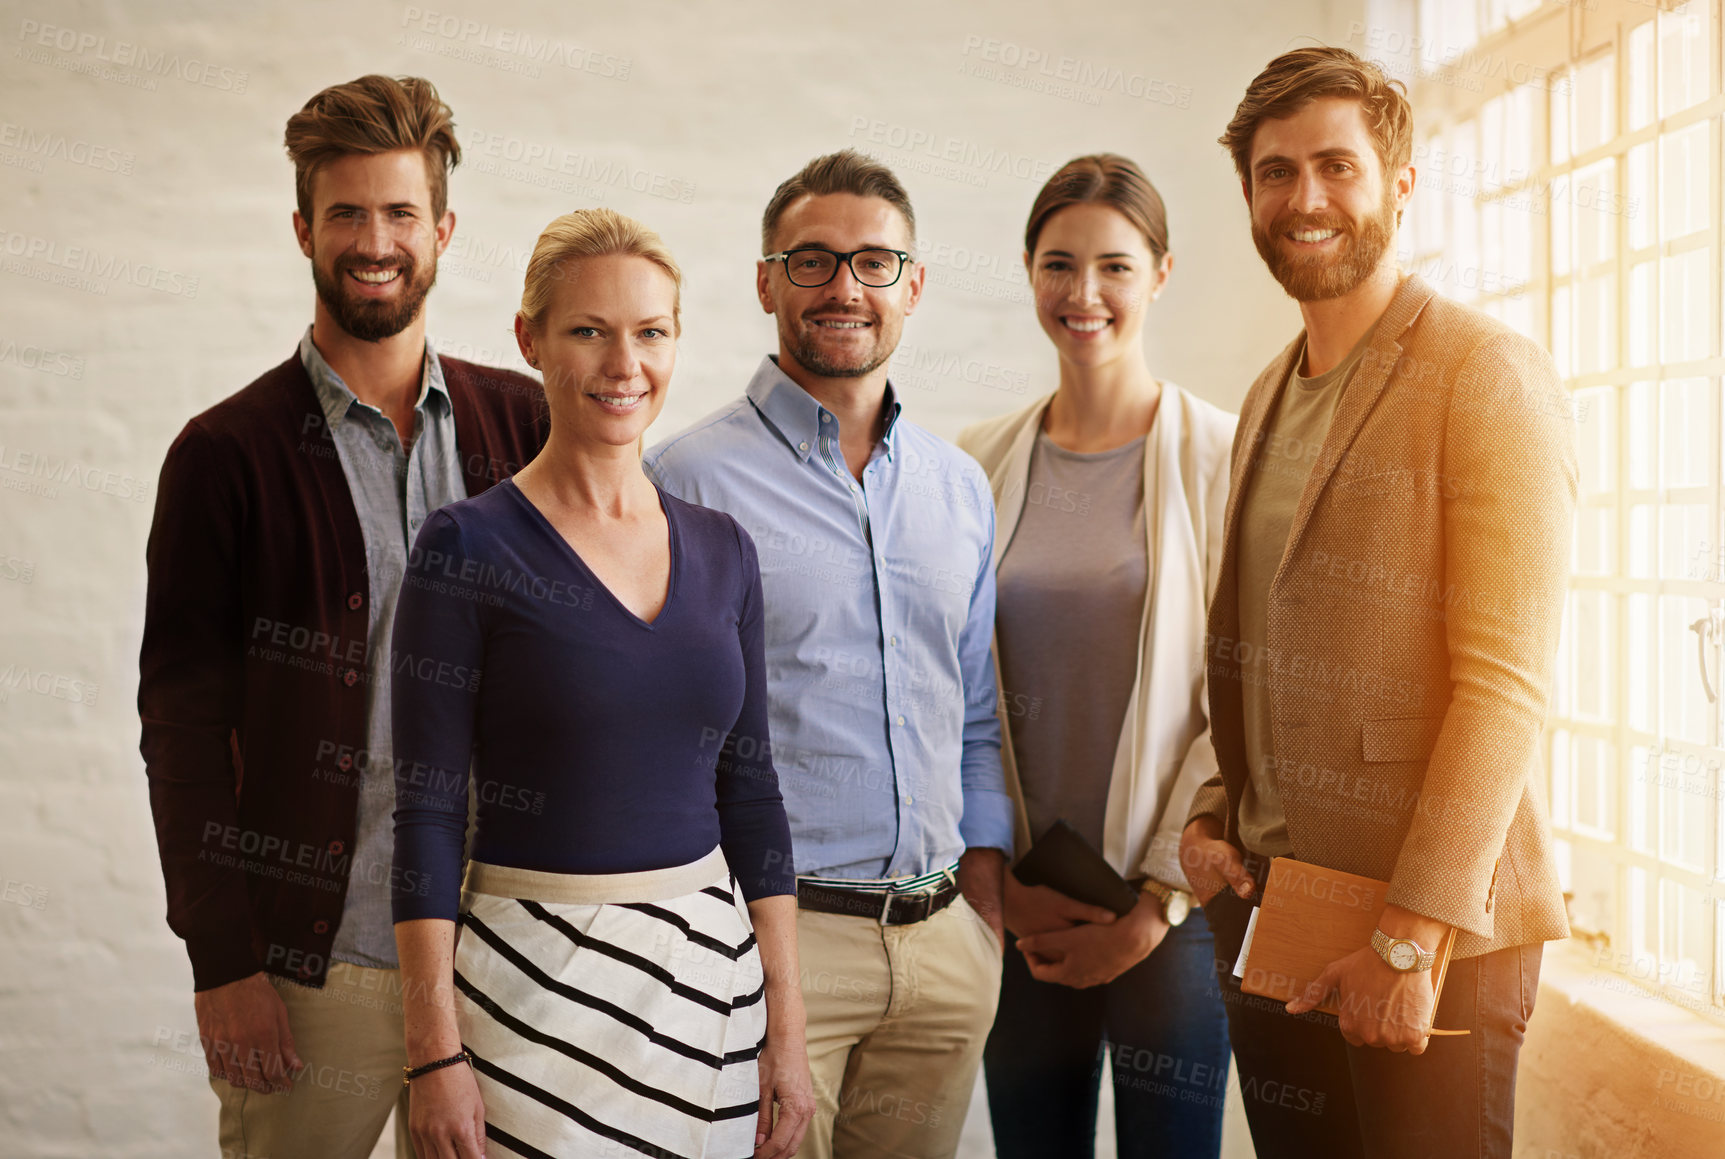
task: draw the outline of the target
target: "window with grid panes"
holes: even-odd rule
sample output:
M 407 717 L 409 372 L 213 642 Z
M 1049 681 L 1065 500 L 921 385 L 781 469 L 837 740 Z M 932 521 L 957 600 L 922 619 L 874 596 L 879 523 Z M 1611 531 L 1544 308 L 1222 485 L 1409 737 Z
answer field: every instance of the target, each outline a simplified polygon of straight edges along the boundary
M 1467 66 L 1499 60 L 1519 65 L 1471 92 L 1458 68 L 1414 70 L 1417 191 L 1399 239 L 1409 266 L 1447 293 L 1550 345 L 1576 406 L 1581 481 L 1570 583 L 1547 737 L 1548 786 L 1559 864 L 1577 934 L 1609 941 L 1614 960 L 1627 952 L 1631 975 L 1683 1005 L 1718 1017 L 1725 1012 L 1725 773 L 1721 678 L 1725 625 L 1725 548 L 1721 331 L 1721 22 L 1710 0 L 1675 5 L 1617 0 L 1541 4 L 1534 0 L 1440 0 L 1388 8 Z

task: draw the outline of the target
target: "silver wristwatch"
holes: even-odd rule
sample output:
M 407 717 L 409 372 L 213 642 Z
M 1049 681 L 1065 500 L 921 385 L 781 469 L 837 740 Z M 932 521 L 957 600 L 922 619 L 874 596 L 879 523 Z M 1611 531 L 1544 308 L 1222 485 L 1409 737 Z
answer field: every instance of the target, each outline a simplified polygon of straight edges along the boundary
M 1392 938 L 1379 929 L 1374 929 L 1371 940 L 1371 946 L 1390 968 L 1401 973 L 1421 972 L 1430 970 L 1435 962 L 1436 952 L 1425 949 L 1410 939 Z

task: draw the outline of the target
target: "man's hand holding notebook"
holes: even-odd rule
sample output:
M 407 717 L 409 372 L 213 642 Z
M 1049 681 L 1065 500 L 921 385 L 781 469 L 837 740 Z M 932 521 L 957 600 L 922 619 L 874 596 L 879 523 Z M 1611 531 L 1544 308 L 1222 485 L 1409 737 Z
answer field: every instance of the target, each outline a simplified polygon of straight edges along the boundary
M 1247 935 L 1241 991 L 1285 1000 L 1288 1013 L 1297 1014 L 1315 1009 L 1337 1015 L 1342 1034 L 1349 1043 L 1421 1054 L 1429 1035 L 1465 1033 L 1431 1028 L 1453 942 L 1453 929 L 1385 902 L 1388 883 L 1285 858 L 1273 860 L 1262 900 Z M 1389 947 L 1389 960 L 1373 945 L 1374 931 L 1381 931 L 1378 941 Z M 1420 947 L 1432 948 L 1428 960 L 1420 961 Z

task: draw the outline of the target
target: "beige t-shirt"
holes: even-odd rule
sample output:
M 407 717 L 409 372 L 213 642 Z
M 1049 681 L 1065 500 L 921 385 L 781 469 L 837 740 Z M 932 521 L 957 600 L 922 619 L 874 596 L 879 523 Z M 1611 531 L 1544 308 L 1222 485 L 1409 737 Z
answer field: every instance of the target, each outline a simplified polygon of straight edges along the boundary
M 1319 455 L 1338 400 L 1370 341 L 1370 328 L 1340 364 L 1325 373 L 1308 379 L 1297 374 L 1306 357 L 1303 349 L 1265 431 L 1240 510 L 1236 575 L 1241 644 L 1244 651 L 1241 671 L 1246 750 L 1249 775 L 1239 808 L 1239 837 L 1248 850 L 1265 857 L 1287 856 L 1293 852 L 1273 764 L 1273 736 L 1268 683 L 1274 676 L 1264 654 L 1267 632 L 1267 601 L 1270 584 L 1285 554 L 1293 518 L 1309 474 Z
M 1104 452 L 1082 453 L 1066 450 L 1039 431 L 1032 453 L 1024 508 L 997 572 L 996 632 L 1002 691 L 1028 826 L 1033 840 L 1062 818 L 1099 851 L 1103 850 L 1106 809 L 1115 761 L 1135 679 L 1149 571 L 1145 501 L 1145 456 L 1153 434 Z

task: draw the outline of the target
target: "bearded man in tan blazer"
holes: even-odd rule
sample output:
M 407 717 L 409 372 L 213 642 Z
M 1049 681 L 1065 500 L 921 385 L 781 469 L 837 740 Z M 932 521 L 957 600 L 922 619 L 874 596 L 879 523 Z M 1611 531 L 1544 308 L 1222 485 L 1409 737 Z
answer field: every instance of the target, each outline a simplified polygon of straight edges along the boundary
M 1542 943 L 1568 934 L 1543 797 L 1539 745 L 1561 616 L 1577 477 L 1572 412 L 1547 351 L 1482 313 L 1447 300 L 1396 266 L 1393 236 L 1413 187 L 1411 111 L 1399 85 L 1343 48 L 1302 48 L 1277 57 L 1251 85 L 1224 137 L 1239 171 L 1260 256 L 1301 309 L 1305 327 L 1250 388 L 1234 443 L 1223 555 L 1206 643 L 1217 775 L 1198 791 L 1182 841 L 1182 862 L 1215 930 L 1219 973 L 1249 1122 L 1259 1156 L 1510 1156 L 1516 1059 L 1536 992 Z M 1379 932 L 1287 1005 L 1240 993 L 1231 969 L 1270 857 L 1285 856 L 1390 882 Z M 1429 954 L 1453 928 L 1455 953 L 1435 1012 Z M 1312 1010 L 1330 992 L 1340 992 L 1340 1018 Z M 1434 1024 L 1469 1034 L 1427 1039 Z

